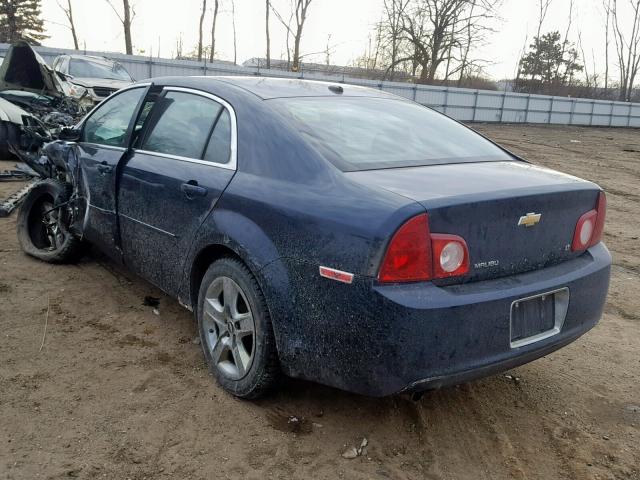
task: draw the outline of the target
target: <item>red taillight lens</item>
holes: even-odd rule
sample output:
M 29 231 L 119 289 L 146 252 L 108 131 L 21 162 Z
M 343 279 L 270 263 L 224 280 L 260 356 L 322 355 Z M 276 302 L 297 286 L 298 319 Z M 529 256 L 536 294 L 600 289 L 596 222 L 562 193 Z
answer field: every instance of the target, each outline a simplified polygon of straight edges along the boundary
M 405 282 L 430 280 L 432 271 L 431 260 L 431 246 L 429 238 L 428 214 L 421 214 L 407 221 L 394 235 L 389 244 L 379 272 L 378 279 L 382 282 Z
M 577 222 L 571 247 L 572 251 L 581 251 L 595 245 L 600 242 L 603 234 L 606 212 L 606 197 L 604 193 L 600 191 L 595 209 L 587 212 L 581 216 Z
M 378 280 L 385 283 L 397 283 L 404 282 L 425 281 L 437 278 L 444 278 L 463 275 L 469 271 L 469 256 L 466 242 L 459 236 L 443 234 L 430 234 L 428 214 L 421 214 L 407 221 L 395 234 L 389 244 L 378 275 Z
M 469 258 L 467 245 L 464 239 L 458 236 L 443 234 L 431 234 L 432 243 L 433 261 L 434 270 L 433 274 L 434 278 L 444 278 L 463 275 L 467 273 L 469 269 Z

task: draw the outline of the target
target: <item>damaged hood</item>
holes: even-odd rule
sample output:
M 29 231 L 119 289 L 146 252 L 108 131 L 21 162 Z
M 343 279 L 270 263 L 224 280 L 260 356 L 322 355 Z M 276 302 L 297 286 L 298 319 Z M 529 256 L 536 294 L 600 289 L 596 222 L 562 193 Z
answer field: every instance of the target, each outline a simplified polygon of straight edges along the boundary
M 13 44 L 8 50 L 4 60 L 0 66 L 0 90 L 21 90 L 54 96 L 64 96 L 64 91 L 61 82 L 53 70 L 48 66 L 43 58 L 33 50 L 27 42 L 20 41 Z
M 0 122 L 9 122 L 21 125 L 24 123 L 24 118 L 27 116 L 31 116 L 29 113 L 19 107 L 8 101 L 0 97 Z

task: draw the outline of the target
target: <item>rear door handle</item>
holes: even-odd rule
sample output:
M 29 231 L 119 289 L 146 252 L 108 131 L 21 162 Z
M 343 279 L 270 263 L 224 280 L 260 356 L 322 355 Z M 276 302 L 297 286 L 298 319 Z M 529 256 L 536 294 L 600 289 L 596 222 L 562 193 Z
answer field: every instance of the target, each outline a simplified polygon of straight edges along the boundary
M 189 200 L 195 197 L 202 197 L 206 196 L 208 192 L 207 189 L 198 185 L 197 181 L 191 180 L 190 181 L 182 184 L 181 186 L 181 190 Z

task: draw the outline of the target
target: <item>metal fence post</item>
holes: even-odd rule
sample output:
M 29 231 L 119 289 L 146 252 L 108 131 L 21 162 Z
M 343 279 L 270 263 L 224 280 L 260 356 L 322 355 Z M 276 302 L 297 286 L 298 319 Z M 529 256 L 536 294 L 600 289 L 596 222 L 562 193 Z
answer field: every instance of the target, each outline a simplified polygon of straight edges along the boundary
M 445 114 L 447 113 L 448 99 L 449 91 L 448 87 L 445 87 L 444 91 L 445 93 L 444 98 L 443 113 Z
M 569 125 L 572 125 L 573 123 L 575 110 L 576 104 L 576 99 L 572 99 L 571 101 L 572 103 L 570 113 Z
M 629 127 L 631 126 L 631 122 L 633 107 L 633 103 L 629 103 L 629 110 L 627 118 L 627 127 Z
M 609 119 L 609 125 L 607 126 L 611 127 L 612 125 L 614 113 L 615 107 L 615 103 L 613 100 L 611 103 L 611 107 Z
M 595 108 L 595 100 L 592 100 L 591 105 L 591 110 L 590 115 L 589 126 L 592 126 L 593 124 L 593 119 Z
M 553 96 L 551 96 L 551 100 L 550 105 L 548 116 L 548 124 L 551 124 L 552 117 L 554 106 L 554 101 L 555 97 Z
M 531 94 L 528 94 L 527 97 L 525 108 L 525 114 L 524 123 L 528 123 L 529 105 L 530 107 Z
M 418 85 L 416 84 L 414 84 L 413 93 L 413 101 L 415 102 L 417 98 L 417 93 Z
M 148 78 L 153 78 L 153 59 L 150 55 L 148 62 Z
M 479 90 L 476 90 L 474 93 L 474 100 L 472 117 L 472 121 L 476 121 L 476 117 L 478 102 Z
M 499 122 L 502 123 L 503 121 L 504 110 L 505 106 L 506 96 L 507 93 L 506 90 L 503 92 L 501 105 L 500 109 L 500 113 Z

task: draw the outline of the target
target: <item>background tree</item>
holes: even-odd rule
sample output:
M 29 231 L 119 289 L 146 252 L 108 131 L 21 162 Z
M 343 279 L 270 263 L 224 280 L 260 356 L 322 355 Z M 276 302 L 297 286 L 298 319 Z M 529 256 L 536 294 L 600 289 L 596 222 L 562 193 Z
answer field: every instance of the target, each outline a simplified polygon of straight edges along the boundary
M 619 66 L 620 73 L 619 100 L 624 101 L 631 101 L 631 98 L 636 78 L 640 69 L 640 0 L 628 0 L 628 5 L 631 11 L 631 18 L 621 12 L 619 6 L 619 0 L 612 0 L 611 14 L 615 43 Z M 631 26 L 631 31 L 625 31 L 625 26 Z
M 74 21 L 71 0 L 67 0 L 67 4 L 66 8 L 59 0 L 57 0 L 58 6 L 62 9 L 64 13 L 67 18 L 69 24 L 68 27 L 71 31 L 74 43 L 74 48 L 79 51 L 79 45 L 78 40 L 77 33 Z
M 129 0 L 122 0 L 123 4 L 123 11 L 122 16 L 114 5 L 111 0 L 105 0 L 109 5 L 117 16 L 123 27 L 125 42 L 125 49 L 128 56 L 133 54 L 131 27 L 135 14 L 134 6 L 130 2 Z
M 41 17 L 41 0 L 0 0 L 0 43 L 13 43 L 19 40 L 25 40 L 34 45 L 40 45 L 40 42 L 49 37 L 45 34 L 44 23 Z
M 300 66 L 300 48 L 304 25 L 306 21 L 309 7 L 312 1 L 313 0 L 294 0 L 295 9 L 294 10 L 295 25 L 294 42 L 292 71 L 298 71 Z
M 209 62 L 213 62 L 216 53 L 215 49 L 216 39 L 216 27 L 219 8 L 219 0 L 214 0 L 214 4 L 213 15 L 211 30 L 211 48 L 209 54 Z
M 199 32 L 197 52 L 197 60 L 200 61 L 202 60 L 203 46 L 203 25 L 205 17 L 206 12 L 207 0 L 203 0 L 202 3 L 201 13 L 199 21 Z
M 610 35 L 611 13 L 611 0 L 603 0 L 603 5 L 605 13 L 605 64 L 604 83 L 605 95 L 608 90 L 609 72 L 609 57 Z
M 368 43 L 362 55 L 358 56 L 353 62 L 353 66 L 370 71 L 372 74 L 378 67 L 378 63 L 381 53 L 380 51 L 382 44 L 381 38 L 382 26 L 381 22 L 376 26 L 375 39 L 370 33 L 368 39 Z
M 406 10 L 411 0 L 384 0 L 383 13 L 383 20 L 378 31 L 379 43 L 384 42 L 379 46 L 382 50 L 382 55 L 388 57 L 389 70 L 391 79 L 393 79 L 395 71 L 398 65 L 397 61 L 400 55 L 402 46 L 403 20 Z
M 236 29 L 235 6 L 235 1 L 231 0 L 231 9 L 232 19 L 233 41 L 233 50 L 234 54 L 233 63 L 237 65 L 237 36 Z
M 265 17 L 266 41 L 266 68 L 269 69 L 271 68 L 270 45 L 270 28 L 269 24 L 270 8 L 270 0 L 266 0 Z
M 183 44 L 182 33 L 181 31 L 177 40 L 176 38 L 176 59 L 182 59 L 183 57 Z
M 597 98 L 601 96 L 599 93 L 599 84 L 600 76 L 597 71 L 597 69 L 594 52 L 592 50 L 592 69 L 590 73 L 587 63 L 587 56 L 585 52 L 582 40 L 582 33 L 578 31 L 578 43 L 584 64 L 584 90 L 580 92 L 580 96 L 585 96 L 593 98 Z M 607 91 L 605 86 L 604 94 L 606 97 Z
M 577 50 L 567 40 L 561 41 L 561 32 L 556 31 L 545 34 L 541 38 L 535 37 L 530 49 L 522 58 L 520 62 L 521 73 L 525 77 L 529 77 L 530 81 L 523 89 L 528 91 L 554 93 L 559 87 L 571 84 L 577 72 L 582 72 L 584 67 L 579 63 L 579 56 Z
M 385 38 L 392 40 L 391 61 L 386 70 L 391 71 L 398 65 L 409 65 L 412 75 L 419 74 L 418 83 L 433 83 L 440 66 L 446 65 L 444 79 L 469 69 L 471 62 L 470 53 L 472 45 L 476 44 L 488 29 L 487 21 L 495 16 L 495 6 L 499 4 L 499 0 L 411 0 L 404 2 L 400 0 L 389 0 L 385 8 L 386 14 L 384 20 Z
M 286 40 L 287 62 L 292 71 L 299 71 L 301 56 L 301 41 L 304 29 L 304 26 L 308 16 L 308 9 L 313 0 L 290 0 L 290 15 L 287 22 L 271 3 L 271 8 L 277 18 L 284 27 L 286 31 Z M 290 42 L 293 38 L 293 48 L 290 47 Z M 295 28 L 291 25 L 295 19 Z

